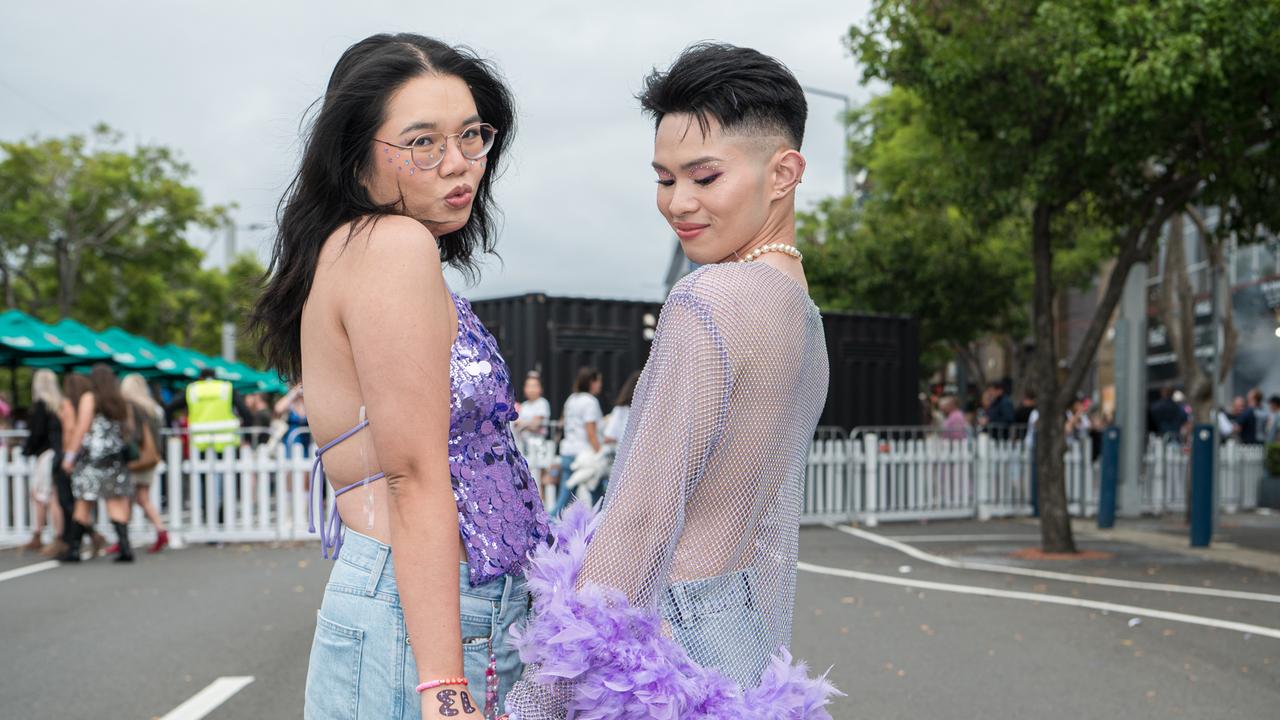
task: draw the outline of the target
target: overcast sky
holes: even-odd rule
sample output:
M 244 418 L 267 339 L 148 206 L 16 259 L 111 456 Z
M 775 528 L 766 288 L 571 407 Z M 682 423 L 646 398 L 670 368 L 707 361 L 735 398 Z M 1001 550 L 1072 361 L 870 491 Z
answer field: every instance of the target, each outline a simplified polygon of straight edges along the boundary
M 666 67 L 687 44 L 709 38 L 752 47 L 785 61 L 803 84 L 866 99 L 859 70 L 842 43 L 850 25 L 864 16 L 868 1 L 763 3 L 694 0 L 629 3 L 466 1 L 158 2 L 6 2 L 0 37 L 0 138 L 84 133 L 96 123 L 106 122 L 134 141 L 164 144 L 178 149 L 195 170 L 194 180 L 210 203 L 238 203 L 237 224 L 273 223 L 276 204 L 297 164 L 300 120 L 307 106 L 319 96 L 336 60 L 347 46 L 375 32 L 412 31 L 467 45 L 497 62 L 514 89 L 520 126 L 507 170 L 495 190 L 506 221 L 498 247 L 504 262 L 489 261 L 476 287 L 454 281 L 455 288 L 476 299 L 543 290 L 554 294 L 659 300 L 675 240 L 653 205 L 652 130 L 633 97 L 651 66 Z M 840 101 L 811 96 L 804 152 L 810 164 L 799 197 L 802 208 L 842 189 Z M 257 248 L 265 261 L 270 241 L 268 230 L 239 233 L 241 249 Z M 192 240 L 203 247 L 216 239 L 201 234 Z M 220 238 L 210 259 L 222 262 Z

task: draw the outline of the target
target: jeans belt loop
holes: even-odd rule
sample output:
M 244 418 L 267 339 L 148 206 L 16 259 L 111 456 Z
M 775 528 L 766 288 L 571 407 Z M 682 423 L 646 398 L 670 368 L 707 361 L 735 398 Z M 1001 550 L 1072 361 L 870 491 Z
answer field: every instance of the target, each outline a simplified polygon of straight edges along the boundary
M 389 556 L 390 549 L 378 543 L 377 549 L 377 553 L 370 571 L 369 578 L 365 590 L 365 595 L 372 598 L 376 593 L 378 585 L 385 568 L 386 562 Z

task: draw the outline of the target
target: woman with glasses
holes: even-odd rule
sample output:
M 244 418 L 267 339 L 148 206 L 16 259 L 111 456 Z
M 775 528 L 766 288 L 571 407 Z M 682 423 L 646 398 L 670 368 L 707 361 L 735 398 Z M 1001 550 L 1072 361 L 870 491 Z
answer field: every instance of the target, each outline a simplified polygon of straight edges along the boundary
M 326 509 L 322 497 L 311 500 L 324 552 L 337 558 L 318 615 L 305 692 L 305 718 L 474 717 L 495 715 L 521 668 L 508 631 L 524 617 L 529 597 L 520 578 L 525 555 L 547 539 L 546 517 L 534 482 L 508 428 L 516 416 L 509 372 L 493 340 L 465 301 L 445 286 L 442 263 L 473 273 L 477 256 L 492 249 L 495 235 L 492 181 L 513 129 L 512 97 L 491 65 L 466 51 L 414 34 L 371 36 L 349 48 L 338 61 L 305 143 L 302 162 L 282 207 L 269 281 L 254 316 L 271 364 L 307 387 L 307 418 L 319 449 L 311 487 L 322 494 L 327 476 L 337 499 Z

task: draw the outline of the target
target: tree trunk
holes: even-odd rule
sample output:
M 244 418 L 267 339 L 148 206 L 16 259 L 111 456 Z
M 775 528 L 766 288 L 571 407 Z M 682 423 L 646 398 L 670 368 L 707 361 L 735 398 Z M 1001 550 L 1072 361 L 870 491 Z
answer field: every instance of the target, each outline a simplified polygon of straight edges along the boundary
M 985 388 L 986 384 L 985 372 L 979 359 L 971 344 L 954 344 L 952 349 L 964 365 L 968 375 L 965 381 L 973 383 L 979 388 Z M 966 398 L 967 387 L 959 387 L 957 393 L 963 403 Z
M 1065 408 L 1061 397 L 1058 376 L 1057 336 L 1054 319 L 1054 300 L 1052 230 L 1052 208 L 1038 203 L 1034 210 L 1032 231 L 1034 280 L 1033 297 L 1035 342 L 1034 374 L 1039 387 L 1038 397 L 1039 417 L 1035 435 L 1034 458 L 1037 468 L 1038 495 L 1040 504 L 1042 548 L 1045 552 L 1076 553 L 1067 505 L 1064 456 L 1065 448 L 1063 417 Z
M 1195 293 L 1190 281 L 1185 254 L 1185 222 L 1179 213 L 1170 221 L 1159 309 L 1192 411 L 1193 422 L 1197 424 L 1215 424 L 1216 413 L 1214 392 L 1215 382 L 1222 382 L 1233 363 L 1236 349 L 1236 334 L 1233 315 L 1229 302 L 1223 313 L 1225 343 L 1215 360 L 1217 366 L 1213 374 L 1202 365 L 1195 353 Z M 1197 224 L 1209 262 L 1209 272 L 1216 275 L 1221 270 L 1223 259 L 1221 243 L 1213 242 L 1204 221 L 1193 208 L 1187 207 L 1187 215 Z
M 5 301 L 6 308 L 16 308 L 17 304 L 14 289 L 14 284 L 10 272 L 7 261 L 0 260 L 0 281 L 3 285 L 3 293 Z

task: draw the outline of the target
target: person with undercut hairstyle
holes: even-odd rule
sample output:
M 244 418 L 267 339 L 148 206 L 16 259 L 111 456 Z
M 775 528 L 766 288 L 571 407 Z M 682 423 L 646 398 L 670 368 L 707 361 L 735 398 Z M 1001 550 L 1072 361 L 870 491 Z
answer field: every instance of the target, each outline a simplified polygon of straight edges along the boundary
M 800 252 L 795 248 L 795 191 L 806 170 L 801 148 L 807 108 L 801 87 L 783 63 L 754 50 L 713 42 L 689 47 L 667 71 L 655 71 L 647 78 L 639 100 L 656 125 L 653 166 L 657 182 L 657 208 L 678 236 L 686 256 L 702 267 L 676 284 L 663 306 L 651 353 L 635 392 L 632 408 L 600 514 L 582 502 L 566 508 L 552 547 L 536 550 L 526 573 L 534 597 L 533 616 L 517 643 L 527 669 L 506 703 L 511 718 L 526 720 L 573 718 L 830 718 L 825 706 L 836 690 L 823 677 L 812 680 L 788 653 L 795 595 L 799 518 L 808 450 L 828 391 L 828 361 L 820 314 L 809 295 Z

